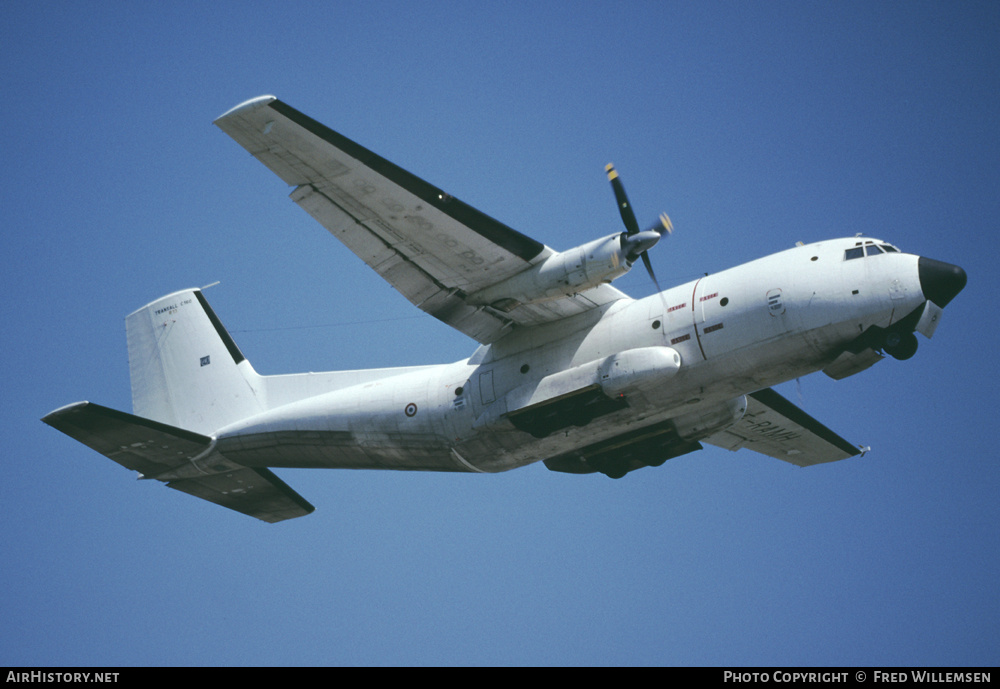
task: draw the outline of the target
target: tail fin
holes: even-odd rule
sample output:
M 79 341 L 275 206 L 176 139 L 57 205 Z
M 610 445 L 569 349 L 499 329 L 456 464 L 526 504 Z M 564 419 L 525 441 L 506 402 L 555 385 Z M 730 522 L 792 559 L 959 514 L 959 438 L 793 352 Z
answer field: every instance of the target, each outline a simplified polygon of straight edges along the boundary
M 209 435 L 226 425 L 263 411 L 262 391 L 260 379 L 198 289 L 188 289 L 165 296 L 135 311 L 126 318 L 126 328 L 134 413 L 139 416 L 202 434 Z

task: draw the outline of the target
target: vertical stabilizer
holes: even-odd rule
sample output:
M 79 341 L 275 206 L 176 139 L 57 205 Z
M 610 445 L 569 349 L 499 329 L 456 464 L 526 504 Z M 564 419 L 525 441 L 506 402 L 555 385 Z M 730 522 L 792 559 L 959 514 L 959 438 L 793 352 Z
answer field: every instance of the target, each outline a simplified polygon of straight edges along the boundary
M 135 311 L 126 318 L 126 328 L 134 413 L 138 416 L 210 436 L 223 426 L 263 411 L 259 378 L 198 289 L 188 289 L 165 296 Z

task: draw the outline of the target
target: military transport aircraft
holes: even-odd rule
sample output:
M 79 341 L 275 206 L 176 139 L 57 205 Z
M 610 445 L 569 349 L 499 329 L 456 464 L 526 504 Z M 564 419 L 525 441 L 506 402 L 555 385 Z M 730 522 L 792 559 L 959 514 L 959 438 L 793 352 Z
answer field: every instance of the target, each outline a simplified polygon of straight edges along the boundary
M 501 472 L 541 460 L 553 471 L 581 474 L 599 472 L 614 478 L 712 444 L 732 451 L 744 447 L 802 467 L 844 459 L 862 452 L 769 388 L 820 369 L 837 380 L 865 370 L 885 357 L 910 358 L 917 349 L 916 332 L 931 338 L 944 308 L 967 284 L 962 268 L 904 252 L 886 241 L 859 236 L 803 245 L 639 299 L 632 299 L 610 284 L 641 258 L 652 277 L 648 252 L 671 227 L 665 215 L 649 230 L 640 230 L 618 175 L 610 164 L 607 171 L 626 229 L 560 253 L 506 226 L 268 95 L 241 103 L 214 122 L 293 188 L 291 198 L 420 309 L 468 335 L 480 344 L 469 359 L 441 365 L 268 376 L 257 375 L 198 288 L 175 292 L 140 308 L 125 319 L 134 415 L 81 401 L 45 415 L 43 421 L 130 469 L 182 491 L 271 523 L 304 515 L 314 508 L 269 470 L 276 467 Z

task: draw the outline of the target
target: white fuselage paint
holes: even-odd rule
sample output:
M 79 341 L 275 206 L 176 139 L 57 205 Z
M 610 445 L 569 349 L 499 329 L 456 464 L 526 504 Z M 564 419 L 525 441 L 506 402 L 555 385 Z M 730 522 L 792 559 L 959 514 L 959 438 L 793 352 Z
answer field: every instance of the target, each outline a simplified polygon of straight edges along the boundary
M 869 326 L 887 327 L 923 304 L 916 255 L 893 252 L 845 262 L 844 253 L 856 240 L 841 239 L 797 247 L 637 300 L 623 300 L 559 323 L 519 330 L 477 350 L 470 359 L 451 364 L 415 368 L 279 406 L 219 430 L 217 438 L 231 442 L 280 438 L 282 433 L 313 433 L 317 439 L 309 451 L 267 461 L 268 466 L 351 467 L 360 456 L 389 468 L 405 469 L 414 456 L 442 470 L 495 472 L 512 469 L 661 421 L 719 409 L 745 394 L 822 369 Z M 658 350 L 667 366 L 638 375 L 622 375 L 612 394 L 624 394 L 629 406 L 577 427 L 572 426 L 540 439 L 513 427 L 504 415 L 526 405 L 594 383 L 613 388 L 608 375 L 618 356 L 623 363 L 653 361 Z M 675 352 L 680 366 L 671 366 Z

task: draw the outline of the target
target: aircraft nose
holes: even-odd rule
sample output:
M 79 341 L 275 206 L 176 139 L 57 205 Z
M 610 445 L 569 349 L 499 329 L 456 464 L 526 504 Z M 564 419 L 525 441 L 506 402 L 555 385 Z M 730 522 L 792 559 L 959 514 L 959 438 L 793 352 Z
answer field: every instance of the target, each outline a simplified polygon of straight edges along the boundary
M 918 263 L 918 271 L 921 288 L 925 297 L 940 307 L 945 307 L 965 286 L 967 282 L 967 275 L 961 267 L 920 256 Z

